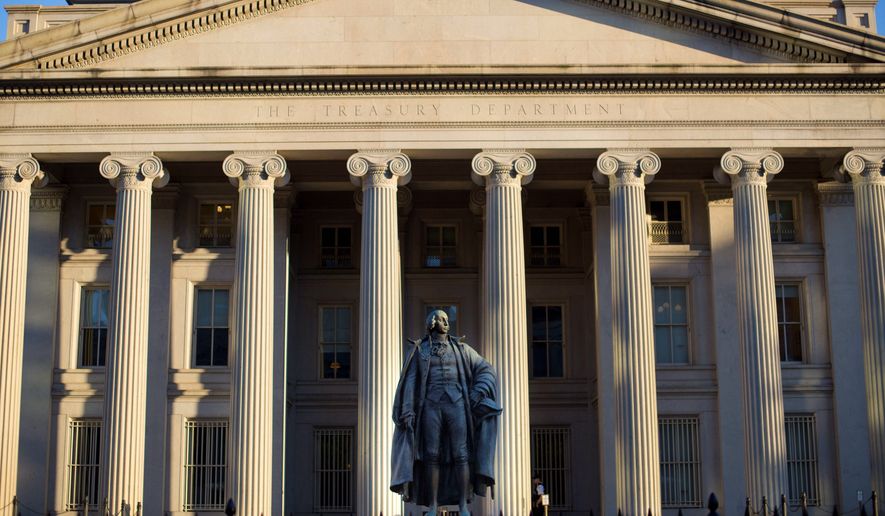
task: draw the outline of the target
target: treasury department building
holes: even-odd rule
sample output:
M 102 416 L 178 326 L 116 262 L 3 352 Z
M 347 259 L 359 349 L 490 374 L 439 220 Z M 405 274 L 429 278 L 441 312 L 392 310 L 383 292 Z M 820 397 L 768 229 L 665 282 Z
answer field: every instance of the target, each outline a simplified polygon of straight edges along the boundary
M 389 491 L 394 394 L 403 361 L 432 309 L 448 313 L 452 329 L 496 368 L 502 413 L 498 419 L 495 497 L 473 499 L 474 515 L 525 516 L 530 510 L 533 473 L 542 478 L 552 515 L 703 516 L 711 492 L 726 516 L 806 510 L 813 515 L 873 513 L 873 491 L 885 492 L 885 39 L 876 34 L 872 0 L 174 0 L 106 3 L 72 0 L 68 7 L 7 6 L 9 38 L 0 44 L 0 515 L 25 514 L 220 514 L 232 499 L 240 516 L 419 515 L 423 510 Z

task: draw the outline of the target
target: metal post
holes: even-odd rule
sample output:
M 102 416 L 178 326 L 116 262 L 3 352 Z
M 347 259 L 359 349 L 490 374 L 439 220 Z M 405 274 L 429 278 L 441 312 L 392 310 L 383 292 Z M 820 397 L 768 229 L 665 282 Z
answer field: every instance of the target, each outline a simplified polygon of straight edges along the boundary
M 873 516 L 879 516 L 879 509 L 877 493 L 874 489 L 871 494 L 872 508 Z
M 767 497 L 763 495 L 762 500 L 762 516 L 768 516 L 768 504 Z
M 15 516 L 20 516 L 20 513 L 18 509 L 19 502 L 18 501 L 17 496 L 13 495 L 12 506 L 12 515 Z
M 141 516 L 142 510 L 142 503 L 138 501 L 136 511 L 136 516 Z
M 780 499 L 781 512 L 781 516 L 787 516 L 787 502 L 786 498 L 784 494 L 781 494 Z
M 802 516 L 808 516 L 807 503 L 807 496 L 805 492 L 803 492 L 800 497 L 800 502 L 802 510 Z
M 89 516 L 89 498 L 87 495 L 85 498 L 84 496 L 83 507 L 83 515 L 85 516 Z

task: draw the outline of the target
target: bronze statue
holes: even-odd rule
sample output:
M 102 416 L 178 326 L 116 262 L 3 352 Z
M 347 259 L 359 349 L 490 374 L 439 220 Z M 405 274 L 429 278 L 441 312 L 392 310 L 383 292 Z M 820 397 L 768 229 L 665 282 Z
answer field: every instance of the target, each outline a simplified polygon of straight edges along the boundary
M 494 486 L 493 465 L 497 432 L 497 416 L 503 411 L 497 402 L 497 376 L 494 368 L 467 344 L 450 336 L 448 317 L 444 311 L 436 310 L 429 314 L 426 321 L 427 335 L 419 341 L 413 341 L 414 347 L 404 364 L 394 400 L 393 417 L 396 427 L 393 444 L 391 489 L 403 496 L 404 501 L 429 507 L 428 516 L 436 516 L 440 505 L 458 505 L 461 516 L 469 516 L 467 505 L 473 494 L 485 496 L 486 488 Z

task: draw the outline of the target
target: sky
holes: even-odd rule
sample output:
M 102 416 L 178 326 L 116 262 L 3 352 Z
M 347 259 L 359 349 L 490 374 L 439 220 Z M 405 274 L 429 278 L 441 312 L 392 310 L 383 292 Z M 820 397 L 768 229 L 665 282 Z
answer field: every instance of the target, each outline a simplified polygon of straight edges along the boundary
M 56 5 L 66 5 L 66 0 L 0 0 L 0 7 L 4 7 L 8 5 L 25 4 Z M 876 9 L 877 30 L 880 35 L 885 35 L 885 0 L 879 0 Z M 6 40 L 6 28 L 7 18 L 5 9 L 0 9 L 0 41 Z

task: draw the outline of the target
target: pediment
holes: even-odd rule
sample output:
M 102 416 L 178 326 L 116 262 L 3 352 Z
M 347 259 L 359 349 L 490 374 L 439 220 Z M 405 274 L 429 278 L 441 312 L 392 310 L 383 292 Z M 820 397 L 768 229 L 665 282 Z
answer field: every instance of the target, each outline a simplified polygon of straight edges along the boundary
M 223 70 L 251 69 L 326 70 L 329 76 L 371 72 L 401 75 L 417 69 L 458 70 L 477 73 L 496 68 L 538 67 L 547 70 L 647 65 L 720 65 L 788 63 L 885 62 L 885 39 L 783 11 L 779 24 L 771 20 L 777 9 L 746 1 L 761 13 L 724 12 L 713 3 L 698 4 L 690 0 L 610 0 L 189 0 L 144 0 L 78 22 L 29 35 L 0 45 L 0 69 L 91 70 L 141 71 Z

